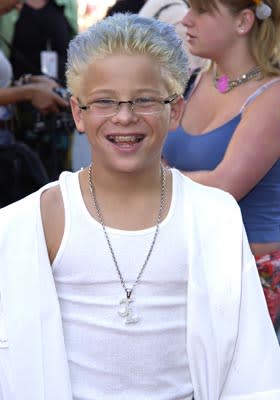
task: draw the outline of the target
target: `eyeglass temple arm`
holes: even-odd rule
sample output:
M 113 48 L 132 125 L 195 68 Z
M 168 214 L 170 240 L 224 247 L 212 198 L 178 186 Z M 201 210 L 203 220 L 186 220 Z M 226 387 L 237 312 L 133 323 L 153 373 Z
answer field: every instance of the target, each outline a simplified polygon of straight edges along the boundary
M 162 101 L 163 104 L 168 104 L 173 102 L 178 96 L 178 94 L 176 93 L 167 99 Z

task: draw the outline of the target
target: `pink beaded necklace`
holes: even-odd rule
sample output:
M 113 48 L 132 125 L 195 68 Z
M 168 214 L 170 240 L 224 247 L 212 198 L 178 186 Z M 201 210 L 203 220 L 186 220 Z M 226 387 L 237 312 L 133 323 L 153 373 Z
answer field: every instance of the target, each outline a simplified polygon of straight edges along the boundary
M 213 77 L 213 83 L 216 89 L 221 93 L 226 93 L 233 89 L 234 88 L 250 80 L 255 79 L 261 79 L 262 77 L 262 73 L 260 67 L 256 66 L 255 66 L 246 73 L 241 75 L 239 78 L 235 79 L 231 79 L 226 75 L 222 75 L 218 78 L 216 70 L 214 70 Z

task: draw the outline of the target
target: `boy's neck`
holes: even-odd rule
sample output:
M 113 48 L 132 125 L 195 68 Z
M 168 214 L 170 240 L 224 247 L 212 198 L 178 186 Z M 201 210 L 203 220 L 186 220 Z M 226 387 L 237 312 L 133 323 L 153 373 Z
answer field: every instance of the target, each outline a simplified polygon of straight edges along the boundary
M 126 230 L 139 230 L 148 228 L 155 225 L 159 209 L 161 185 L 160 169 L 157 174 L 146 175 L 142 173 L 141 177 L 133 176 L 115 177 L 104 182 L 98 174 L 95 175 L 93 170 L 93 178 L 96 191 L 97 201 L 102 213 L 106 225 L 114 228 Z M 89 211 L 95 219 L 98 219 L 96 213 L 93 203 L 92 195 L 89 189 L 88 170 L 84 170 L 80 175 L 80 180 L 84 201 Z M 171 201 L 172 184 L 171 173 L 167 171 L 166 178 L 166 197 L 163 218 L 167 215 Z
M 133 196 L 133 194 L 151 191 L 160 184 L 161 171 L 161 167 L 160 163 L 154 166 L 134 172 L 126 171 L 114 171 L 101 167 L 93 163 L 92 170 L 92 175 L 97 189 L 111 196 Z

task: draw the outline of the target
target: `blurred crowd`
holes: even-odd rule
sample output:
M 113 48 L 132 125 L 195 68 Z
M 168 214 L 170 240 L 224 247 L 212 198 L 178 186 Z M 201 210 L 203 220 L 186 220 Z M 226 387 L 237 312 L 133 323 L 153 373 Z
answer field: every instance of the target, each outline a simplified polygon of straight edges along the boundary
M 62 170 L 71 168 L 71 151 L 74 126 L 70 111 L 68 93 L 65 86 L 65 68 L 68 43 L 78 33 L 77 6 L 76 0 L 27 0 L 23 3 L 15 0 L 10 0 L 2 10 L 0 18 L 0 53 L 1 61 L 0 68 L 1 83 L 0 92 L 0 136 L 1 140 L 0 155 L 1 168 L 0 177 L 0 186 L 1 192 L 0 205 L 3 206 L 28 194 L 50 180 L 56 179 Z
M 78 22 L 79 30 L 82 31 L 86 30 L 87 28 L 95 22 L 101 19 L 106 15 L 108 8 L 115 4 L 115 0 L 102 0 L 104 1 L 96 0 L 78 0 Z

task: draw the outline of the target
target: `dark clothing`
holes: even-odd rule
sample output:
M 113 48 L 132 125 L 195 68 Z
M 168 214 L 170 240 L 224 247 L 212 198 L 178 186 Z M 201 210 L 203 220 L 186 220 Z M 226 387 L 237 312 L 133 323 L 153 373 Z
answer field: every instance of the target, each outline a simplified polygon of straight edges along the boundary
M 58 58 L 58 80 L 61 85 L 65 87 L 65 69 L 67 58 L 67 51 L 69 43 L 75 33 L 71 27 L 64 13 L 64 8 L 57 5 L 53 0 L 49 0 L 43 8 L 35 9 L 24 3 L 15 26 L 10 59 L 12 64 L 15 80 L 25 74 L 42 74 L 41 67 L 41 52 L 45 50 L 56 51 Z M 59 113 L 53 113 L 46 117 L 38 112 L 30 103 L 21 103 L 17 108 L 17 116 L 16 139 L 27 144 L 40 158 L 51 180 L 56 179 L 62 170 L 69 169 L 69 165 L 71 144 L 71 136 L 74 128 L 72 118 L 69 111 L 63 110 Z M 68 120 L 71 120 L 71 128 L 69 128 Z
M 34 9 L 26 4 L 24 4 L 17 22 L 15 28 L 13 39 L 11 54 L 11 62 L 13 67 L 14 75 L 16 79 L 22 75 L 28 73 L 41 74 L 40 61 L 40 52 L 43 50 L 52 50 L 58 52 L 58 78 L 63 85 L 65 81 L 65 67 L 67 55 L 67 50 L 69 42 L 73 35 L 72 29 L 63 13 L 63 8 L 56 5 L 53 1 L 49 1 L 43 8 L 38 9 Z M 20 53 L 18 57 L 16 53 Z
M 119 12 L 123 13 L 126 12 L 134 13 L 138 13 L 144 4 L 146 0 L 120 0 L 116 2 L 116 4 L 109 8 L 106 15 L 107 16 L 113 15 L 114 13 Z
M 37 155 L 27 146 L 24 143 L 16 142 L 5 145 L 0 145 L 0 208 L 5 206 L 24 197 L 38 189 L 45 184 L 49 182 L 49 179 L 43 165 Z

